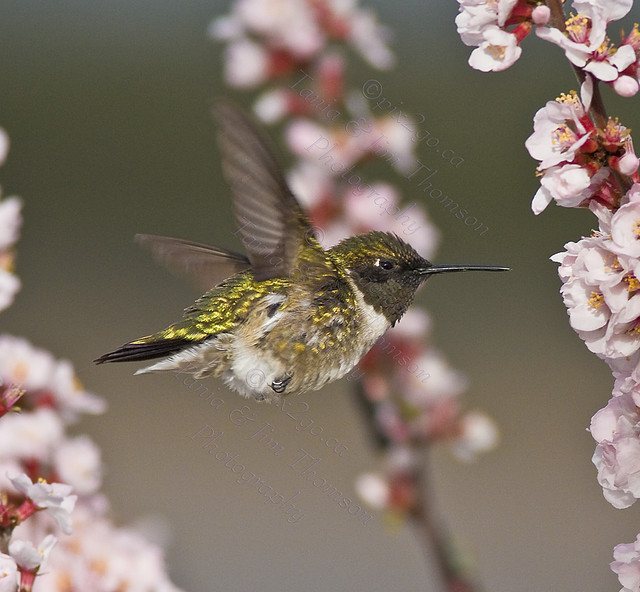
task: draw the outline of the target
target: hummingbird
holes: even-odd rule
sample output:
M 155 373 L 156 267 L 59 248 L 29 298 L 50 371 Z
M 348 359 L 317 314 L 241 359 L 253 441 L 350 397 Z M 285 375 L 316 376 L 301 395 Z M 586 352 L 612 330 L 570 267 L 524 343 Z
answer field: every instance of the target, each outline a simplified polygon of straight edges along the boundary
M 215 112 L 220 126 L 218 140 L 222 156 L 222 172 L 232 190 L 234 215 L 247 255 L 182 239 L 149 235 L 137 235 L 137 240 L 170 268 L 189 276 L 207 291 L 193 305 L 185 309 L 182 319 L 161 331 L 131 341 L 93 361 L 97 363 L 162 359 L 138 370 L 135 374 L 169 371 L 191 374 L 196 378 L 219 377 L 234 391 L 259 401 L 273 401 L 284 396 L 316 390 L 348 373 L 390 327 L 394 326 L 408 309 L 419 286 L 435 274 L 468 271 L 508 271 L 507 266 L 433 265 L 397 235 L 379 230 L 347 238 L 332 248 L 323 249 L 309 220 L 287 183 L 267 137 L 245 112 L 231 103 L 219 103 Z

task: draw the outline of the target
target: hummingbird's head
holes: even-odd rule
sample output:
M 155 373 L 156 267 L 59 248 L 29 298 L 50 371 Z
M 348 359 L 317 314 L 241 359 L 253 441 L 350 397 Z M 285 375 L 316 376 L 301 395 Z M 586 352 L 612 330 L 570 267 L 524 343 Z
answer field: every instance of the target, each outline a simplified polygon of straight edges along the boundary
M 498 267 L 453 265 L 435 266 L 421 256 L 407 243 L 394 234 L 380 231 L 372 231 L 365 234 L 347 238 L 331 249 L 330 253 L 336 256 L 363 295 L 365 301 L 378 311 L 384 314 L 392 325 L 398 321 L 410 305 L 419 286 L 431 276 L 436 273 L 473 270 L 496 271 L 508 270 L 508 268 Z

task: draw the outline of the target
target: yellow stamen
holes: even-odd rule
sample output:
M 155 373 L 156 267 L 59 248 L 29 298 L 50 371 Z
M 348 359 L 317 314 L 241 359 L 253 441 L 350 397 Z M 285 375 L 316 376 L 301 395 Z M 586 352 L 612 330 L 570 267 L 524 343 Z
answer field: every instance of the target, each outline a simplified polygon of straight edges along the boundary
M 591 297 L 587 303 L 591 308 L 595 309 L 599 308 L 604 301 L 604 297 L 601 293 L 593 292 L 592 291 L 591 296 Z
M 628 287 L 627 289 L 629 292 L 636 291 L 640 288 L 640 281 L 636 278 L 633 276 L 626 276 L 625 278 L 624 276 L 624 281 L 628 283 Z
M 565 144 L 571 143 L 574 141 L 575 135 L 573 131 L 565 124 L 562 124 L 552 132 L 552 144 L 558 144 L 556 143 Z
M 563 93 L 558 97 L 555 100 L 560 103 L 573 104 L 577 104 L 581 103 L 575 90 L 570 90 L 569 94 Z
M 566 19 L 566 33 L 576 41 L 580 42 L 584 39 L 587 46 L 589 45 L 588 36 L 588 32 L 591 22 L 589 18 L 581 14 L 571 16 L 567 21 Z
M 505 46 L 497 45 L 488 45 L 487 50 L 494 58 L 499 59 L 504 59 L 506 52 Z

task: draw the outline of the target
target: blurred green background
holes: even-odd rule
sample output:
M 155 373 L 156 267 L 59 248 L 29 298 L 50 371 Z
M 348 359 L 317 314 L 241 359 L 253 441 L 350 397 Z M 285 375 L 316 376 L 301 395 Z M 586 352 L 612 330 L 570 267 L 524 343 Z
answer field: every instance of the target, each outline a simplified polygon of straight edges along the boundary
M 170 375 L 133 377 L 134 365 L 94 366 L 90 360 L 124 342 L 175 321 L 198 293 L 160 268 L 131 241 L 136 232 L 172 235 L 235 248 L 229 191 L 222 181 L 210 108 L 216 96 L 234 96 L 221 81 L 222 51 L 205 36 L 209 22 L 229 9 L 229 2 L 163 1 L 5 1 L 0 4 L 0 124 L 11 136 L 11 150 L 0 174 L 4 195 L 19 194 L 24 200 L 24 227 L 18 247 L 17 272 L 24 286 L 12 308 L 2 314 L 2 329 L 73 361 L 84 386 L 109 400 L 107 415 L 85 420 L 76 430 L 90 433 L 102 448 L 107 471 L 104 485 L 119 522 L 150 515 L 165 517 L 172 533 L 167 557 L 173 580 L 186 590 L 396 590 L 402 592 L 438 589 L 409 528 L 390 533 L 378 515 L 363 527 L 286 466 L 287 462 L 245 442 L 246 433 L 230 425 L 225 413 L 246 403 L 209 380 L 226 403 L 218 412 Z M 459 464 L 444 447 L 431 454 L 431 489 L 442 518 L 475 565 L 483 589 L 494 592 L 566 590 L 618 590 L 618 582 L 608 567 L 614 544 L 632 541 L 640 529 L 637 510 L 615 511 L 603 498 L 590 459 L 595 445 L 586 428 L 593 413 L 607 403 L 613 382 L 605 365 L 589 353 L 570 327 L 558 290 L 560 284 L 549 256 L 590 230 L 596 221 L 588 212 L 552 207 L 536 218 L 529 207 L 538 184 L 525 145 L 536 109 L 577 84 L 559 49 L 527 38 L 522 59 L 507 72 L 486 75 L 471 70 L 466 63 L 470 52 L 455 33 L 456 2 L 408 2 L 400 3 L 368 2 L 395 34 L 396 69 L 377 74 L 354 57 L 350 76 L 356 87 L 372 76 L 381 81 L 387 98 L 427 117 L 423 127 L 465 159 L 461 168 L 447 167 L 421 146 L 420 160 L 439 169 L 437 185 L 490 228 L 482 237 L 435 203 L 425 204 L 442 234 L 436 262 L 502 264 L 514 268 L 508 276 L 474 274 L 433 279 L 417 299 L 433 314 L 435 343 L 470 380 L 465 405 L 487 411 L 500 424 L 501 446 L 472 465 Z M 301 446 L 322 457 L 322 472 L 354 498 L 353 477 L 377 464 L 346 381 L 302 397 L 310 406 L 309 417 L 350 447 L 348 456 L 337 458 L 293 430 L 290 420 L 277 408 L 260 406 L 259 415 L 273 426 L 290 460 Z M 301 489 L 300 502 L 307 515 L 297 524 L 288 524 L 281 513 L 259 501 L 257 494 L 234 483 L 231 475 L 187 437 L 205 423 L 224 430 L 226 445 L 285 493 Z M 624 100 L 603 89 L 607 109 L 631 129 L 640 124 L 636 99 Z M 423 197 L 411 183 L 384 166 L 377 175 L 401 186 L 406 204 Z M 637 6 L 624 23 L 627 31 L 640 16 Z

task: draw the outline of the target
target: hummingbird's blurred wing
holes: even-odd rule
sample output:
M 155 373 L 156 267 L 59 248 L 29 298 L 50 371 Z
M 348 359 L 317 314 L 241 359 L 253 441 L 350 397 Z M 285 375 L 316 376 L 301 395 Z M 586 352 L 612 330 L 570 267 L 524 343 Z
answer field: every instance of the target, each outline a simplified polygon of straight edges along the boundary
M 176 274 L 187 278 L 203 291 L 207 291 L 233 275 L 251 267 L 249 259 L 244 255 L 199 243 L 176 238 L 167 237 L 145 234 L 137 234 L 135 238 L 138 243 L 150 250 L 156 259 Z
M 245 113 L 237 107 L 227 102 L 218 103 L 215 113 L 220 125 L 219 143 L 222 154 L 223 173 L 232 190 L 234 198 L 234 213 L 256 278 L 259 282 L 271 278 L 288 276 L 296 266 L 301 249 L 310 244 L 319 247 L 308 219 L 287 184 L 269 141 Z

